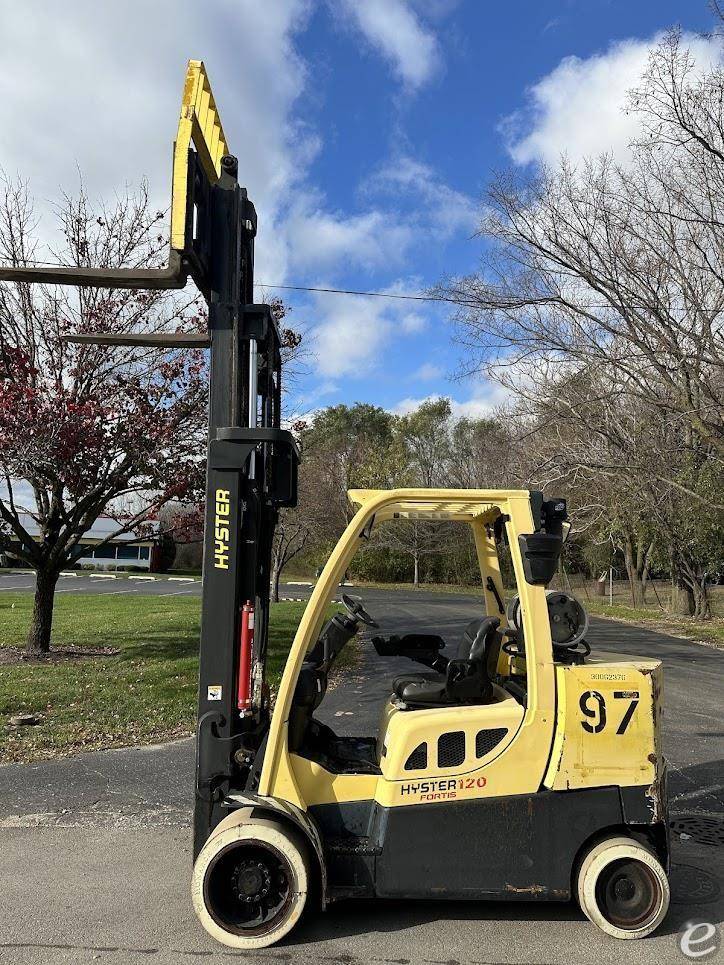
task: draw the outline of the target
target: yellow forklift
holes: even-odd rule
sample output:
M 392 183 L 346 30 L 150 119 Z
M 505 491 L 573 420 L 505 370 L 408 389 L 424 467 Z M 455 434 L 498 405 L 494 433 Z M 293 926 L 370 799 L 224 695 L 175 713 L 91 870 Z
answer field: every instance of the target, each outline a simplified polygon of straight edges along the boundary
M 208 332 L 78 334 L 68 340 L 109 345 L 209 349 L 210 378 L 204 561 L 194 820 L 193 904 L 203 925 L 221 943 L 246 950 L 272 945 L 290 931 L 305 909 L 352 897 L 566 901 L 574 896 L 590 920 L 621 939 L 646 936 L 662 921 L 669 903 L 665 768 L 660 737 L 661 667 L 657 661 L 591 655 L 582 633 L 583 611 L 569 595 L 545 593 L 557 567 L 567 526 L 565 502 L 526 491 L 400 490 L 350 493 L 359 509 L 325 565 L 298 628 L 274 705 L 266 678 L 271 549 L 279 508 L 295 505 L 299 454 L 292 434 L 282 427 L 281 337 L 268 305 L 253 303 L 256 210 L 238 179 L 239 163 L 229 150 L 204 65 L 191 60 L 187 71 L 173 159 L 170 254 L 167 268 L 0 265 L 0 281 L 126 289 L 179 289 L 191 278 L 208 302 Z M 436 634 L 371 635 L 377 624 L 358 599 L 344 596 L 344 610 L 325 621 L 327 607 L 352 559 L 376 526 L 402 519 L 444 520 L 473 527 L 486 605 L 457 642 Z M 388 673 L 386 658 L 406 657 L 426 669 L 392 677 L 377 733 L 355 738 L 339 736 L 316 718 L 335 659 L 361 630 L 379 656 L 379 675 Z M 518 594 L 506 612 L 498 558 L 507 541 Z
M 222 803 L 228 813 L 215 827 L 195 860 L 192 891 L 195 910 L 209 934 L 236 948 L 261 948 L 288 934 L 307 905 L 357 897 L 568 901 L 574 896 L 589 919 L 615 938 L 639 938 L 651 933 L 665 917 L 669 902 L 665 765 L 660 744 L 661 668 L 659 661 L 592 655 L 580 631 L 585 622 L 578 602 L 567 594 L 545 592 L 556 570 L 567 527 L 565 503 L 533 491 L 402 490 L 350 492 L 359 509 L 340 539 L 314 589 L 291 648 L 270 723 L 250 768 L 245 787 L 229 792 Z M 325 696 L 329 673 L 339 653 L 362 630 L 367 638 L 378 625 L 359 600 L 343 596 L 344 610 L 325 622 L 327 607 L 353 557 L 377 524 L 412 519 L 451 521 L 472 527 L 484 591 L 480 618 L 470 623 L 460 641 L 444 641 L 435 633 L 364 639 L 380 655 L 379 674 L 386 675 L 385 657 L 404 656 L 428 669 L 394 676 L 376 735 L 341 737 L 313 716 Z M 506 614 L 499 559 L 502 542 L 508 543 L 518 592 Z

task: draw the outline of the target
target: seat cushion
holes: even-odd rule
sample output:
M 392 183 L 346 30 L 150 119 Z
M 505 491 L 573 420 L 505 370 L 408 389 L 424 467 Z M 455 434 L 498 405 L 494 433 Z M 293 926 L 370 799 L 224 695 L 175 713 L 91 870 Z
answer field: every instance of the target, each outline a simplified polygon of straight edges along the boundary
M 430 683 L 440 683 L 444 684 L 446 676 L 431 670 L 425 673 L 413 673 L 402 674 L 395 677 L 392 682 L 392 692 L 397 696 L 401 698 L 404 687 L 409 683 L 429 682 Z
M 420 706 L 441 706 L 449 703 L 446 693 L 446 682 L 444 677 L 438 681 L 420 680 L 407 682 L 400 690 L 398 696 L 409 705 Z

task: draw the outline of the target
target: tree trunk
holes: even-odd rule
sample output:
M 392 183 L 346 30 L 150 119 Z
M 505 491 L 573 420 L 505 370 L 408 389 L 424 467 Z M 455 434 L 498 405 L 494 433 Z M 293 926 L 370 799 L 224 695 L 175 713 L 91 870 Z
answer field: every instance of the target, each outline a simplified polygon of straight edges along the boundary
M 271 602 L 279 603 L 279 586 L 282 567 L 277 559 L 273 561 L 271 576 Z
M 682 581 L 676 580 L 672 588 L 672 612 L 687 616 L 693 616 L 695 608 L 694 596 L 692 590 Z
M 650 577 L 650 570 L 649 561 L 647 560 L 642 574 L 641 583 L 641 597 L 642 603 L 647 603 L 647 593 Z
M 693 590 L 694 608 L 693 615 L 695 619 L 704 620 L 710 620 L 712 615 L 709 596 L 707 587 L 704 579 L 700 579 L 695 582 L 693 586 Z
M 711 608 L 706 579 L 706 574 L 701 566 L 693 564 L 685 556 L 679 555 L 673 574 L 676 590 L 674 594 L 674 609 L 678 612 L 700 620 L 711 620 Z
M 631 598 L 632 606 L 637 607 L 640 601 L 640 581 L 634 557 L 633 544 L 630 537 L 626 536 L 623 541 L 623 548 L 625 567 L 630 586 Z
M 54 598 L 58 575 L 57 571 L 45 571 L 39 568 L 37 572 L 33 612 L 31 623 L 26 642 L 26 654 L 31 655 L 41 655 L 49 652 L 50 648 Z
M 655 544 L 651 540 L 646 546 L 643 539 L 640 535 L 637 540 L 636 555 L 636 573 L 639 587 L 641 604 L 646 602 L 646 593 L 649 574 L 650 559 Z
M 417 554 L 413 554 L 414 564 L 414 579 L 413 581 L 416 588 L 419 584 L 419 558 Z

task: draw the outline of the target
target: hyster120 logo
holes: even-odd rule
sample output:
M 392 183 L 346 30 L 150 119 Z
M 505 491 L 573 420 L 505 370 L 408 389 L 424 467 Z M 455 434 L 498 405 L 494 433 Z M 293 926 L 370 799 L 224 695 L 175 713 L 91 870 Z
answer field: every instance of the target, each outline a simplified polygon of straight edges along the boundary
M 229 545 L 230 531 L 229 527 L 230 505 L 230 491 L 222 489 L 217 489 L 215 495 L 215 508 L 214 531 L 215 548 L 214 557 L 215 561 L 214 568 L 229 569 Z
M 471 791 L 484 788 L 488 782 L 484 776 L 477 777 L 456 778 L 437 780 L 430 780 L 406 783 L 400 786 L 400 796 L 415 796 L 421 801 L 428 801 L 454 798 L 458 796 L 458 791 Z

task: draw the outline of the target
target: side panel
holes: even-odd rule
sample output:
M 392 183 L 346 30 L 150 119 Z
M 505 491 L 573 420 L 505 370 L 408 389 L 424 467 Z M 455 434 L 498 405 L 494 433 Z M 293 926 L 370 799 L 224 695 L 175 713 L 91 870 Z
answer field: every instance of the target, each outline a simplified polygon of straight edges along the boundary
M 445 797 L 458 799 L 482 796 L 500 796 L 538 789 L 528 783 L 527 760 L 521 753 L 517 754 L 513 745 L 523 720 L 524 708 L 497 687 L 498 701 L 489 705 L 453 707 L 412 711 L 398 710 L 391 714 L 382 740 L 386 751 L 381 761 L 382 777 L 378 784 L 377 800 L 388 807 L 436 799 L 417 790 L 420 785 L 445 779 Z M 459 753 L 456 759 L 446 758 L 447 740 L 454 737 L 459 743 Z
M 660 740 L 660 723 L 661 664 L 655 661 L 637 660 L 591 661 L 579 666 L 557 666 L 556 673 L 558 702 L 556 732 L 551 760 L 544 782 L 547 787 L 559 790 L 614 784 L 620 786 L 653 785 L 664 768 Z
M 600 829 L 622 825 L 621 801 L 617 788 L 597 788 L 563 793 L 551 792 L 387 809 L 375 803 L 368 812 L 358 804 L 321 805 L 310 809 L 321 830 L 328 856 L 332 852 L 336 860 L 329 863 L 331 895 L 367 885 L 367 893 L 381 897 L 471 899 L 500 897 L 527 900 L 570 900 L 573 863 L 582 845 Z M 339 851 L 344 851 L 345 862 L 339 861 Z

